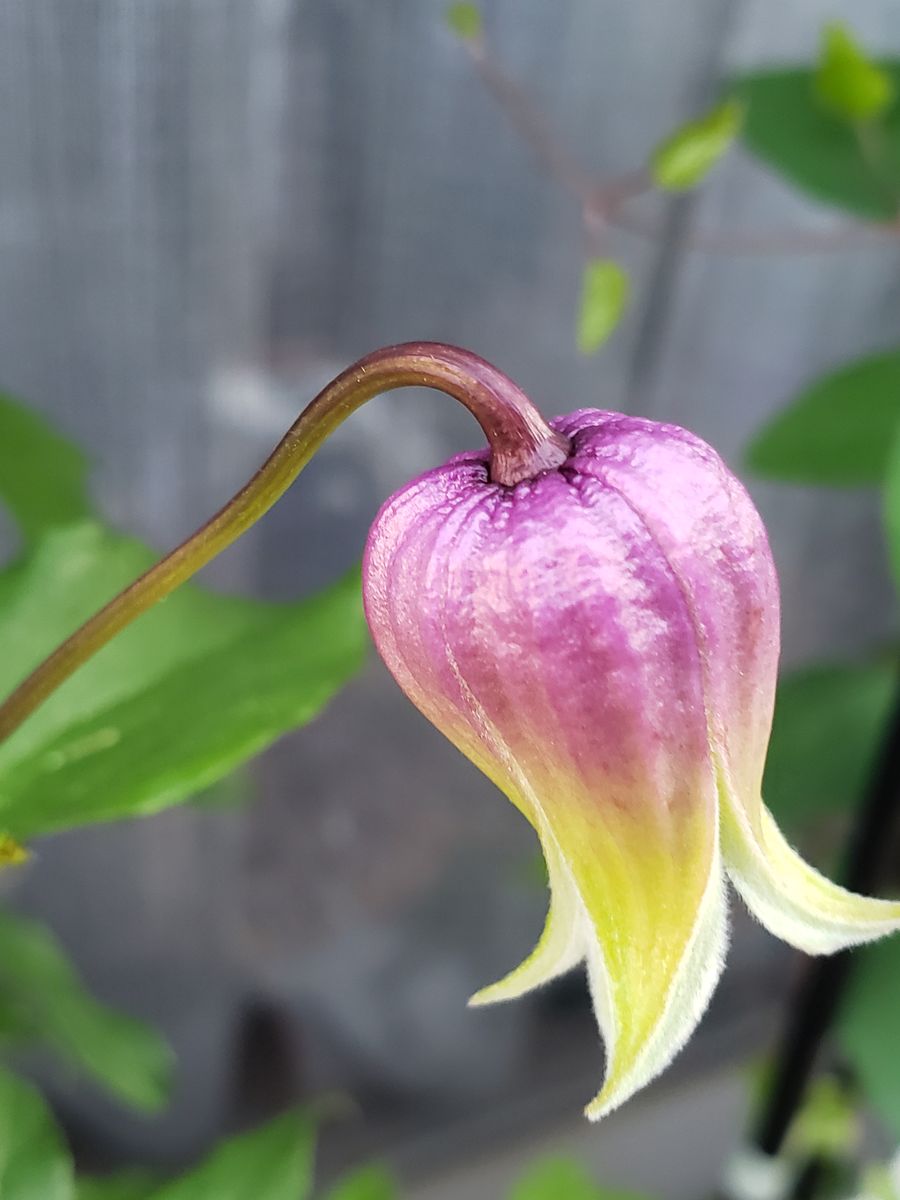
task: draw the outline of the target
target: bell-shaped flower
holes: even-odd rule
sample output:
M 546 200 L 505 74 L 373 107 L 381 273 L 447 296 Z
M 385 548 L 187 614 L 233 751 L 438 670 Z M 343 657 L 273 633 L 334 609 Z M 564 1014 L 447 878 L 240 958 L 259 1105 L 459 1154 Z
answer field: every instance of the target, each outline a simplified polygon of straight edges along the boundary
M 508 487 L 490 481 L 488 452 L 463 454 L 409 484 L 384 505 L 369 535 L 364 567 L 364 603 L 377 648 L 399 684 L 419 709 L 513 801 L 537 832 L 547 862 L 551 894 L 545 930 L 531 956 L 509 976 L 473 997 L 477 1005 L 516 997 L 584 961 L 607 1057 L 605 1085 L 586 1111 L 594 1119 L 608 1113 L 661 1071 L 693 1032 L 721 973 L 727 940 L 726 874 L 759 920 L 774 934 L 810 954 L 833 952 L 900 928 L 900 903 L 859 897 L 828 881 L 792 851 L 762 801 L 761 781 L 773 709 L 779 642 L 779 590 L 764 527 L 746 491 L 709 446 L 678 427 L 587 409 L 552 422 L 570 445 L 567 461 Z

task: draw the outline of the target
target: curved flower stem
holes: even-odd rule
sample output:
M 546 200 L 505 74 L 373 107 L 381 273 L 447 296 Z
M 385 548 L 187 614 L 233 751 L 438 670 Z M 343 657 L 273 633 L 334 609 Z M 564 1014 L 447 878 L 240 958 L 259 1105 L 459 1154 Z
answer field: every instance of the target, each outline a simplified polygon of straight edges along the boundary
M 558 466 L 568 457 L 568 440 L 551 429 L 519 387 L 486 361 L 469 352 L 443 344 L 422 342 L 385 348 L 364 357 L 325 387 L 310 403 L 254 477 L 200 529 L 118 595 L 79 628 L 28 676 L 0 707 L 0 741 L 6 738 L 69 676 L 133 620 L 175 590 L 252 526 L 283 494 L 330 433 L 366 401 L 385 391 L 412 386 L 430 387 L 450 395 L 464 405 L 479 422 L 490 444 L 490 474 L 492 481 L 509 487 L 541 471 Z

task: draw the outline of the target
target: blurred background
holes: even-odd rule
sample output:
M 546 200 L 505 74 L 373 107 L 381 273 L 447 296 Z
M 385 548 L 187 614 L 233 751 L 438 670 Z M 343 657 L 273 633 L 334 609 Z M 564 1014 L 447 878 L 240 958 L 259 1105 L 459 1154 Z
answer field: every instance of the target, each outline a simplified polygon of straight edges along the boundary
M 199 524 L 248 476 L 317 389 L 353 359 L 382 344 L 421 338 L 463 343 L 510 373 L 548 415 L 594 404 L 685 424 L 713 443 L 737 468 L 750 434 L 812 375 L 895 339 L 900 317 L 900 250 L 883 242 L 797 256 L 709 254 L 688 245 L 694 228 L 819 228 L 834 220 L 738 151 L 696 195 L 658 203 L 659 239 L 616 234 L 615 255 L 631 274 L 635 303 L 598 357 L 578 355 L 574 331 L 585 239 L 577 205 L 541 171 L 484 88 L 432 0 L 0 0 L 0 380 L 90 452 L 97 502 L 115 525 L 165 549 Z M 687 1199 L 713 1178 L 740 1133 L 745 1062 L 771 1040 L 796 961 L 737 912 L 734 951 L 709 1018 L 674 1070 L 637 1102 L 596 1129 L 579 1115 L 602 1075 L 602 1054 L 580 976 L 515 1006 L 468 1012 L 466 996 L 512 967 L 535 942 L 546 902 L 530 832 L 513 808 L 413 711 L 375 658 L 314 725 L 282 740 L 221 796 L 152 818 L 49 838 L 8 899 L 16 909 L 48 921 L 98 996 L 163 1028 L 180 1061 L 174 1103 L 159 1119 L 136 1118 L 89 1085 L 55 1079 L 53 1095 L 84 1165 L 185 1163 L 222 1133 L 271 1114 L 292 1099 L 334 1090 L 353 1096 L 356 1112 L 324 1135 L 324 1173 L 377 1154 L 397 1164 L 418 1200 L 496 1195 L 520 1157 L 544 1145 L 575 1150 L 615 1181 Z M 813 57 L 822 21 L 843 16 L 871 48 L 900 52 L 897 0 L 563 0 L 484 0 L 485 27 L 496 56 L 525 87 L 588 170 L 602 177 L 632 169 L 672 126 L 705 108 L 733 69 Z M 275 511 L 206 575 L 214 587 L 270 598 L 296 597 L 337 577 L 357 559 L 378 504 L 408 477 L 481 440 L 469 416 L 434 393 L 403 393 L 373 402 L 341 429 Z M 782 574 L 786 665 L 859 650 L 891 634 L 895 616 L 873 497 L 752 484 Z

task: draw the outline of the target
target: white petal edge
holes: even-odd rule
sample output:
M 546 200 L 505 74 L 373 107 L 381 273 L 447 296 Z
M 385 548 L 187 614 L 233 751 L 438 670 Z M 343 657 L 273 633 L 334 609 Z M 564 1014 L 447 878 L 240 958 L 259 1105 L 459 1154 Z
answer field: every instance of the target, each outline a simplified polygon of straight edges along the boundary
M 785 839 L 768 809 L 761 803 L 759 834 L 754 828 L 743 805 L 736 801 L 725 779 L 721 787 L 721 821 L 723 850 L 728 876 L 752 913 L 773 935 L 810 955 L 829 954 L 900 931 L 900 903 L 858 895 L 830 881 L 802 859 Z
M 522 964 L 499 981 L 480 990 L 469 1001 L 469 1005 L 475 1007 L 514 999 L 553 980 L 579 964 L 585 958 L 586 946 L 583 907 L 570 872 L 552 835 L 546 833 L 540 838 L 548 873 L 550 892 L 550 904 L 543 932 L 535 948 Z
M 696 922 L 669 991 L 663 1013 L 653 1032 L 629 1070 L 609 1092 L 605 1086 L 585 1110 L 585 1116 L 596 1122 L 617 1108 L 662 1072 L 687 1042 L 703 1016 L 723 970 L 728 942 L 728 920 L 725 881 L 718 847 L 712 857 L 708 883 L 697 912 Z M 602 997 L 610 991 L 601 948 L 593 938 L 587 957 L 589 979 L 597 1018 L 606 1048 L 608 1079 L 612 1075 L 615 1063 L 615 1031 L 609 1029 L 608 1004 Z

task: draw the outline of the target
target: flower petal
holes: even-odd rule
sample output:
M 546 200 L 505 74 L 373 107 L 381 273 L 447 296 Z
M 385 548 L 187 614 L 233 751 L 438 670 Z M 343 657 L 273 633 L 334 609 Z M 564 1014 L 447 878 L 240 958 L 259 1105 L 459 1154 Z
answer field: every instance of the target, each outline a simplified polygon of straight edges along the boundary
M 522 964 L 498 982 L 482 989 L 470 998 L 470 1006 L 481 1006 L 513 999 L 549 982 L 571 969 L 585 958 L 587 943 L 583 906 L 569 871 L 552 837 L 544 836 L 541 841 L 548 872 L 550 892 L 550 907 L 543 932 L 535 948 Z
M 722 786 L 722 840 L 728 875 L 751 911 L 770 932 L 808 954 L 828 954 L 882 937 L 900 928 L 900 903 L 857 895 L 833 883 L 805 862 L 788 844 L 769 811 L 759 802 L 758 823 L 751 820 L 745 807 Z
M 511 997 L 540 984 L 585 957 L 597 1016 L 607 1051 L 607 1081 L 590 1114 L 608 1112 L 664 1067 L 694 1029 L 721 968 L 724 916 L 716 821 L 717 789 L 709 747 L 702 665 L 694 623 L 679 582 L 639 513 L 616 490 L 593 477 L 551 471 L 509 490 L 490 485 L 478 456 L 468 456 L 428 474 L 386 504 L 371 530 L 364 566 L 366 612 L 381 656 L 414 703 L 507 794 L 537 830 L 547 857 L 552 895 L 547 925 L 536 950 L 513 974 L 474 997 L 477 1004 Z

